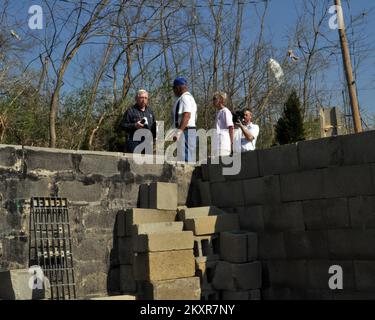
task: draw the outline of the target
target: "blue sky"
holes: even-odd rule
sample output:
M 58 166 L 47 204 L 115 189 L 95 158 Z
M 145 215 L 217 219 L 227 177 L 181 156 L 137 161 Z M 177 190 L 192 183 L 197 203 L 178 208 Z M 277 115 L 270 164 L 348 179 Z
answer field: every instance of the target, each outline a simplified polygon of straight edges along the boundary
M 267 23 L 269 32 L 273 34 L 274 41 L 282 46 L 286 41 L 285 36 L 295 21 L 296 17 L 296 8 L 300 8 L 301 0 L 272 0 L 270 6 L 270 10 Z M 360 106 L 364 113 L 375 114 L 375 50 L 362 53 L 368 56 L 359 66 L 356 79 Z M 365 18 L 366 29 L 361 31 L 366 35 L 366 42 L 370 47 L 374 48 L 375 40 L 375 10 L 375 0 L 350 0 L 350 11 L 353 17 L 357 17 L 366 12 Z M 337 88 L 338 104 L 342 103 L 342 98 L 340 102 L 341 91 L 341 87 L 335 84 L 336 81 L 343 81 L 342 61 L 340 59 L 338 64 L 327 71 L 329 80 L 332 86 L 329 83 L 327 90 L 334 90 L 335 86 Z M 350 19 L 345 0 L 342 0 L 345 17 L 345 22 L 347 27 Z M 332 30 L 331 39 L 338 39 L 338 34 L 337 30 Z M 348 36 L 350 39 L 351 35 L 349 32 Z
M 266 20 L 266 37 L 272 38 L 274 46 L 282 48 L 288 45 L 287 35 L 289 30 L 294 26 L 297 15 L 296 11 L 301 9 L 301 0 L 270 0 L 269 11 Z M 374 70 L 375 62 L 375 51 L 370 50 L 362 53 L 367 55 L 366 59 L 360 64 L 357 70 L 357 85 L 361 109 L 370 114 L 375 114 L 375 74 Z M 354 18 L 362 13 L 367 12 L 363 18 L 367 25 L 367 29 L 357 31 L 366 36 L 366 43 L 373 48 L 375 43 L 375 12 L 374 8 L 375 4 L 375 0 L 350 0 L 350 12 Z M 327 92 L 331 92 L 334 97 L 333 101 L 339 106 L 342 102 L 341 93 L 343 77 L 342 65 L 341 60 L 338 60 L 338 64 L 327 70 Z M 24 0 L 20 1 L 10 0 L 12 10 L 11 14 L 19 21 L 25 21 L 25 26 L 27 26 L 28 12 L 29 5 L 38 4 L 42 5 L 42 1 L 38 0 Z M 83 79 L 79 76 L 79 69 L 72 65 L 66 75 L 66 84 L 64 90 L 78 86 Z M 78 61 L 83 61 L 89 49 L 83 49 L 77 57 Z M 331 30 L 328 38 L 334 40 L 338 40 L 338 34 L 337 30 Z M 343 0 L 345 16 L 347 25 L 349 19 L 346 0 Z M 0 9 L 4 1 L 0 0 Z M 245 25 L 248 23 L 245 13 Z M 231 0 L 224 1 L 230 4 Z M 33 31 L 36 32 L 44 32 L 42 31 Z

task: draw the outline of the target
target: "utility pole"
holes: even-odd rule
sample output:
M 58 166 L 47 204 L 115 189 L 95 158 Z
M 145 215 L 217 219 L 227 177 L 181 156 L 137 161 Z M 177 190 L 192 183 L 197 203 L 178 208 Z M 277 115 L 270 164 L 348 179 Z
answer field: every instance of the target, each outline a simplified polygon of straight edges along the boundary
M 337 10 L 338 22 L 339 26 L 338 28 L 343 60 L 344 69 L 346 77 L 348 88 L 351 106 L 354 126 L 355 133 L 362 132 L 362 128 L 360 114 L 359 110 L 358 97 L 357 97 L 355 80 L 354 80 L 352 67 L 350 55 L 345 29 L 344 22 L 344 18 L 342 10 L 341 0 L 334 0 Z

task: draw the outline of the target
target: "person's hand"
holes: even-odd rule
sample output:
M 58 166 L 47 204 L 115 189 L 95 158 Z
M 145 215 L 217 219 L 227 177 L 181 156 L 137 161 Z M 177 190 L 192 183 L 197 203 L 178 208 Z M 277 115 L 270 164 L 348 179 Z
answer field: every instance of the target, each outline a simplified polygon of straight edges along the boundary
M 243 127 L 243 125 L 240 121 L 235 123 L 234 124 L 237 129 L 238 128 Z
M 138 121 L 135 126 L 136 128 L 137 129 L 144 128 L 144 124 L 140 123 L 140 121 Z
M 179 129 L 176 134 L 173 138 L 173 142 L 174 140 L 175 142 L 179 140 L 182 133 L 181 129 L 180 131 Z

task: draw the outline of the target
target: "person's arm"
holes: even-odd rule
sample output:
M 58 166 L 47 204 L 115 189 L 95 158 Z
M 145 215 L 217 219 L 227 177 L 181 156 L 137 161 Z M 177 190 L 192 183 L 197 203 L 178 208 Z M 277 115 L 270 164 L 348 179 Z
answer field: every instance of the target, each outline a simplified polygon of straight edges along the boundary
M 144 127 L 144 125 L 140 123 L 140 119 L 138 122 L 134 122 L 134 120 L 132 117 L 130 110 L 128 109 L 125 113 L 125 114 L 121 123 L 121 127 L 127 132 L 130 133 L 135 130 Z
M 131 117 L 130 110 L 126 110 L 126 111 L 121 122 L 121 128 L 125 130 L 126 132 L 130 132 L 136 129 L 135 125 L 136 124 L 132 122 Z
M 183 115 L 179 128 L 179 130 L 184 131 L 187 126 L 188 123 L 191 117 L 191 113 L 189 112 L 184 112 Z
M 241 122 L 239 125 L 246 139 L 247 140 L 251 142 L 254 140 L 254 136 L 252 135 L 251 134 L 247 129 Z
M 179 140 L 180 137 L 183 132 L 187 126 L 188 123 L 191 117 L 191 113 L 189 112 L 184 112 L 183 115 L 181 122 L 175 137 L 174 136 L 174 141 Z
M 231 144 L 231 150 L 233 153 L 233 149 L 234 133 L 234 126 L 231 126 L 227 129 L 229 129 L 229 132 Z

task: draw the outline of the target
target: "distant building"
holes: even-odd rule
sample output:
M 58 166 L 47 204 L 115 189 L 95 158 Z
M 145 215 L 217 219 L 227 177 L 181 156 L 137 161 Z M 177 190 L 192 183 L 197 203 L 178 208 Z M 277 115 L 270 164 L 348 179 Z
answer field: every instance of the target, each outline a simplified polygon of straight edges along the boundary
M 346 123 L 345 120 L 345 116 L 342 112 L 338 107 L 332 107 L 328 108 L 320 108 L 319 112 L 321 137 L 327 137 L 345 134 L 347 133 Z

